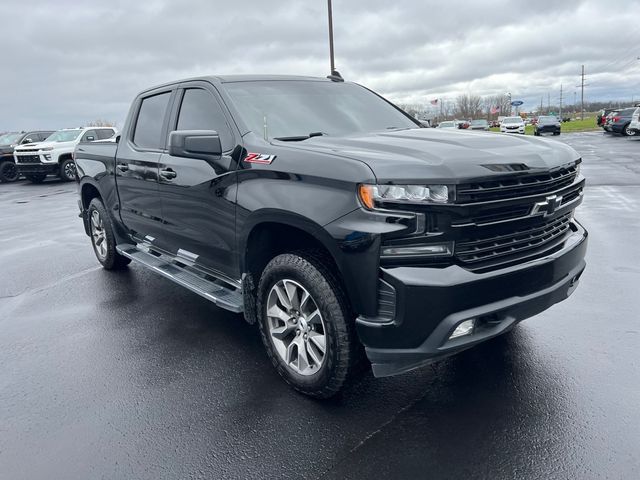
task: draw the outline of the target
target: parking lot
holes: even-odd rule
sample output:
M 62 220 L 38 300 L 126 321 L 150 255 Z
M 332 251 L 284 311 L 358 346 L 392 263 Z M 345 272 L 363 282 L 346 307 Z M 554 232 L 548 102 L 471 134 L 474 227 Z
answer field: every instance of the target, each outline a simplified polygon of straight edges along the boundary
M 0 185 L 0 477 L 10 479 L 71 478 L 494 478 L 598 478 L 627 479 L 640 477 L 640 268 L 638 242 L 640 235 L 640 138 L 622 138 L 591 132 L 559 136 L 581 153 L 588 187 L 577 216 L 590 232 L 587 269 L 576 292 L 570 299 L 521 324 L 515 331 L 432 366 L 397 377 L 375 379 L 369 374 L 331 402 L 314 401 L 290 390 L 270 365 L 255 327 L 180 287 L 135 265 L 121 273 L 101 270 L 79 220 L 74 184 L 51 180 L 39 185 L 23 182 Z

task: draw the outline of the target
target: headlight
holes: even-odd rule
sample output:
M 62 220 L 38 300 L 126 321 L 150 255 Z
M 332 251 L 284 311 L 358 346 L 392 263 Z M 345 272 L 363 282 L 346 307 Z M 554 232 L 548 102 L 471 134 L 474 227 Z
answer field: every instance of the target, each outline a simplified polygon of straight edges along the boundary
M 373 185 L 361 184 L 358 189 L 359 197 L 363 205 L 369 209 L 373 209 L 381 202 L 412 203 L 433 203 L 440 204 L 447 203 L 453 200 L 453 188 L 446 185 Z

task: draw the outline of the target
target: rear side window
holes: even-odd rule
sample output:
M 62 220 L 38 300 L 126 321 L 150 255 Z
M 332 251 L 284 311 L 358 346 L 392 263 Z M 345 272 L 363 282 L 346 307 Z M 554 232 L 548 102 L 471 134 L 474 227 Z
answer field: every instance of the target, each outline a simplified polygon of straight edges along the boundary
M 102 140 L 107 139 L 112 137 L 114 133 L 114 130 L 110 129 L 100 129 L 96 131 L 98 139 Z
M 170 97 L 171 92 L 167 92 L 142 99 L 135 127 L 133 139 L 133 143 L 141 148 L 160 149 L 164 147 L 164 143 L 162 140 L 162 129 L 166 112 Z
M 223 150 L 228 150 L 232 147 L 233 137 L 220 105 L 214 96 L 208 91 L 201 89 L 189 89 L 185 90 L 178 118 L 177 130 L 213 130 L 217 132 L 220 138 Z

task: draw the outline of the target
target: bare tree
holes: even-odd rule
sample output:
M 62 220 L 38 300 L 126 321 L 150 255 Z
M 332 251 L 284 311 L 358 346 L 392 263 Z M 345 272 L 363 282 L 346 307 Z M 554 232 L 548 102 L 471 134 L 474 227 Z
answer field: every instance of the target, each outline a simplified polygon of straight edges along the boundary
M 86 127 L 116 127 L 118 123 L 111 121 L 102 119 L 98 119 L 91 122 L 87 123 Z
M 485 97 L 484 102 L 485 111 L 489 119 L 497 119 L 498 116 L 504 116 L 508 115 L 509 109 L 509 97 L 506 95 L 495 95 L 491 96 Z M 491 109 L 497 108 L 497 112 L 491 115 Z
M 471 94 L 462 94 L 457 97 L 456 102 L 456 115 L 463 119 L 476 118 L 482 115 L 482 99 L 480 96 Z

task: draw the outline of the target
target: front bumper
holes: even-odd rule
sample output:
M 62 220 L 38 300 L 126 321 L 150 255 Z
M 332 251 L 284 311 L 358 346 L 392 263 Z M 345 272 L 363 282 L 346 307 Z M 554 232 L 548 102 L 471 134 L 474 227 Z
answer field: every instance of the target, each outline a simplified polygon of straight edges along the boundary
M 509 129 L 501 129 L 501 133 L 513 133 L 524 134 L 525 132 L 524 126 L 523 128 Z
M 561 127 L 557 126 L 543 126 L 541 127 L 536 127 L 535 131 L 541 134 L 544 133 L 549 133 L 560 134 L 561 132 Z
M 443 269 L 434 268 L 402 267 L 382 269 L 382 278 L 396 290 L 396 316 L 391 322 L 379 323 L 372 319 L 360 317 L 356 320 L 358 334 L 365 348 L 375 376 L 388 376 L 402 373 L 464 350 L 507 331 L 519 322 L 543 311 L 568 297 L 575 289 L 585 266 L 584 258 L 587 244 L 587 231 L 575 221 L 574 230 L 561 250 L 542 258 L 504 269 L 478 274 L 454 265 Z M 451 333 L 462 321 L 476 319 L 477 326 L 472 334 L 450 340 Z
M 39 174 L 48 174 L 57 173 L 59 170 L 59 165 L 55 159 L 47 160 L 42 154 L 34 153 L 30 153 L 28 154 L 15 154 L 14 157 L 18 170 L 22 175 Z

